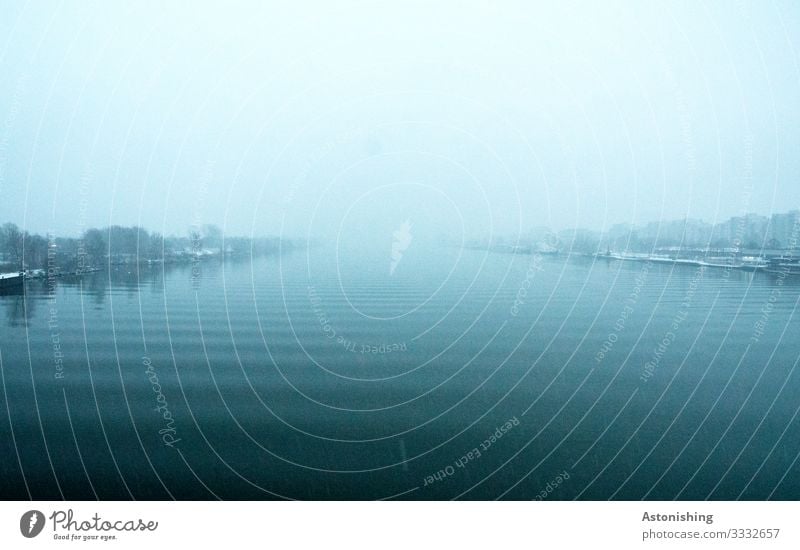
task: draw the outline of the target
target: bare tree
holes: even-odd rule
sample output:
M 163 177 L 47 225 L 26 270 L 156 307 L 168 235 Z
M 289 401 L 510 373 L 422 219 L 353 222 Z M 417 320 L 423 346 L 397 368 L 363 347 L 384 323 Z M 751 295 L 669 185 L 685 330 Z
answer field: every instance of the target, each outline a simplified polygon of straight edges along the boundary
M 24 233 L 20 230 L 18 226 L 12 223 L 5 223 L 0 230 L 0 243 L 2 246 L 2 250 L 16 269 L 22 269 L 24 242 Z

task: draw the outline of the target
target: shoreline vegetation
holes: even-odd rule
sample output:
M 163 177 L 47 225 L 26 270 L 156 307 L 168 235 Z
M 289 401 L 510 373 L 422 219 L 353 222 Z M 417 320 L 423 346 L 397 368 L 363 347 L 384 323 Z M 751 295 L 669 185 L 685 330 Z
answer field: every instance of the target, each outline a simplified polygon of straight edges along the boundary
M 31 234 L 12 223 L 5 223 L 0 228 L 0 273 L 23 274 L 25 278 L 37 278 L 94 273 L 107 266 L 142 264 L 155 265 L 188 263 L 234 257 L 273 255 L 307 246 L 304 242 L 276 237 L 257 237 L 225 236 L 219 227 L 212 225 L 191 228 L 186 236 L 166 236 L 135 226 L 131 227 L 115 226 L 87 229 L 80 237 L 61 237 L 50 235 Z
M 715 224 L 692 219 L 652 222 L 642 226 L 618 224 L 603 232 L 581 229 L 570 229 L 556 232 L 547 227 L 536 227 L 525 234 L 510 238 L 499 236 L 468 241 L 464 248 L 504 253 L 590 257 L 612 261 L 639 261 L 783 273 L 800 276 L 800 252 L 797 247 L 800 236 L 800 209 L 768 216 L 746 214 Z M 138 227 L 113 226 L 87 229 L 78 237 L 62 237 L 28 233 L 11 222 L 0 225 L 0 273 L 28 278 L 82 274 L 95 272 L 106 266 L 141 264 L 180 264 L 221 258 L 271 255 L 309 246 L 307 242 L 276 237 L 252 237 L 228 236 L 216 225 L 191 226 L 185 236 L 167 236 Z

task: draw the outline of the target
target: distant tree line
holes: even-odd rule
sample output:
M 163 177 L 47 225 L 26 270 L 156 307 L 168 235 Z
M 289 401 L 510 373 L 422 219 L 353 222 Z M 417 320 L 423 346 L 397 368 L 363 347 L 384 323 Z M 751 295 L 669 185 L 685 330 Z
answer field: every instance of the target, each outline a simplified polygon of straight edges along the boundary
M 88 229 L 79 237 L 59 237 L 50 235 L 44 236 L 27 232 L 12 223 L 6 223 L 0 227 L 0 271 L 55 269 L 64 272 L 78 272 L 110 264 L 123 264 L 141 262 L 164 262 L 173 263 L 227 256 L 264 255 L 277 253 L 282 246 L 284 250 L 294 247 L 296 243 L 275 238 L 226 237 L 218 226 L 210 225 L 191 228 L 186 236 L 166 236 L 135 226 L 130 227 L 116 226 Z

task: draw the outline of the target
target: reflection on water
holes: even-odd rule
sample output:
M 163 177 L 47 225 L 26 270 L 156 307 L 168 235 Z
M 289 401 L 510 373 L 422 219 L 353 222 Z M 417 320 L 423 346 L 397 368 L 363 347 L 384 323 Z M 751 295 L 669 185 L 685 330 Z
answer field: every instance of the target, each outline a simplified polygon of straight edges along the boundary
M 0 294 L 0 303 L 2 303 L 5 309 L 7 322 L 9 326 L 14 327 L 23 326 L 34 314 L 36 305 L 36 301 L 32 301 L 27 308 L 23 291 L 12 293 L 4 293 Z
M 791 466 L 800 449 L 795 417 L 800 380 L 793 367 L 800 353 L 795 310 L 800 294 L 799 278 L 780 278 L 770 274 L 637 263 L 446 250 L 425 257 L 410 247 L 393 271 L 387 257 L 345 256 L 318 250 L 249 261 L 205 261 L 197 264 L 121 266 L 89 275 L 27 282 L 25 295 L 1 295 L 0 362 L 11 418 L 0 426 L 0 437 L 18 446 L 1 450 L 3 495 L 9 498 L 279 498 L 378 498 L 401 494 L 406 498 L 535 498 L 558 474 L 569 474 L 550 499 L 797 498 L 800 481 Z

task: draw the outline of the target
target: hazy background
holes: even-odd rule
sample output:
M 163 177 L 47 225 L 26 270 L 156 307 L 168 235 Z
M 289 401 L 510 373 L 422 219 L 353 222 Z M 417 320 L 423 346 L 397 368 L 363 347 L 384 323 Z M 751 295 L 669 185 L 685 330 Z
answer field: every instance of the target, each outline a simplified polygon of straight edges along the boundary
M 3 2 L 0 38 L 0 222 L 11 221 L 32 232 L 78 235 L 85 227 L 138 224 L 163 233 L 185 233 L 188 225 L 214 223 L 233 234 L 366 238 L 377 227 L 381 239 L 410 219 L 416 239 L 517 233 L 533 226 L 606 228 L 616 223 L 697 217 L 713 222 L 747 211 L 782 212 L 800 205 L 800 71 L 797 54 L 800 32 L 800 6 L 792 2 L 685 2 L 662 6 L 620 1 L 593 8 L 585 2 L 558 2 L 556 6 L 485 2 L 302 2 L 290 7 L 250 2 L 135 2 Z

